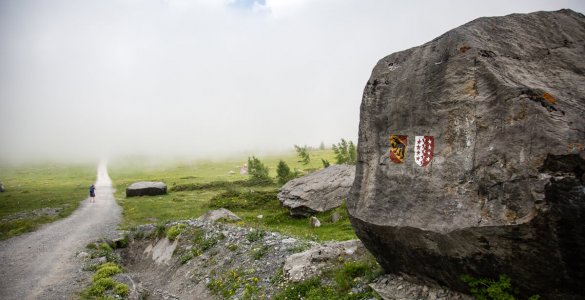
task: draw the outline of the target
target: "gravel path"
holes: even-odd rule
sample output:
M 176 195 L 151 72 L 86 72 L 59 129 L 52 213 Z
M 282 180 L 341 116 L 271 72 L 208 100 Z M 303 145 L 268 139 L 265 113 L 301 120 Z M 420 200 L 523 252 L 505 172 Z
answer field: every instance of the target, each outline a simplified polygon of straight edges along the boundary
M 107 167 L 105 163 L 101 163 L 98 167 L 96 187 L 96 203 L 89 203 L 88 199 L 84 200 L 79 208 L 69 217 L 47 225 L 36 231 L 4 241 L 0 242 L 0 299 L 69 299 L 84 286 L 84 279 L 85 275 L 80 272 L 80 264 L 76 257 L 76 252 L 83 250 L 87 243 L 101 237 L 107 237 L 114 234 L 117 226 L 121 219 L 121 209 L 114 200 L 112 184 L 107 172 Z

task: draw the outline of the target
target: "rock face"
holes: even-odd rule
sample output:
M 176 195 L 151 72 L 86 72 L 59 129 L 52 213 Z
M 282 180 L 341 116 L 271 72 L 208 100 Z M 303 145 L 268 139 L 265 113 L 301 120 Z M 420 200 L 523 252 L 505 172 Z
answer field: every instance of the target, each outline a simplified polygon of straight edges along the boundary
M 167 187 L 165 183 L 161 182 L 137 182 L 130 185 L 126 190 L 126 197 L 142 196 L 149 195 L 147 196 L 158 195 L 162 195 L 167 193 Z
M 387 272 L 401 272 L 466 291 L 467 287 L 459 278 L 464 274 L 494 278 L 506 273 L 512 280 L 512 284 L 526 295 L 539 294 L 544 298 L 559 299 L 582 298 L 585 293 L 585 194 L 584 186 L 585 153 L 585 16 L 569 10 L 478 19 L 453 30 L 423 45 L 387 56 L 377 63 L 365 88 L 361 108 L 356 176 L 348 201 L 348 213 L 358 236 L 375 256 Z M 423 156 L 413 144 L 419 140 L 427 144 Z M 414 136 L 425 136 L 434 138 L 418 139 Z
M 152 260 L 159 264 L 166 264 L 168 265 L 171 260 L 173 254 L 178 244 L 178 240 L 170 241 L 165 237 L 158 240 L 155 244 L 151 244 L 144 250 L 143 254 L 146 256 L 152 256 Z
M 350 189 L 353 183 L 355 174 L 355 166 L 349 165 L 333 165 L 324 169 L 290 181 L 283 186 L 278 194 L 278 198 L 284 206 L 290 208 L 290 215 L 307 217 L 317 212 L 323 212 L 340 206 L 343 200 L 347 198 Z

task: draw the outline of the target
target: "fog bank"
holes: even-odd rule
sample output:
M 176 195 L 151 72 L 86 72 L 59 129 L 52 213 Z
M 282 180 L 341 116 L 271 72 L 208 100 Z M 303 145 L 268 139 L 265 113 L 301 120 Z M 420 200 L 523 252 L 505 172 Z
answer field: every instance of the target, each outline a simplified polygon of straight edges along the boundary
M 322 140 L 329 145 L 343 137 L 356 140 L 362 91 L 377 60 L 391 53 L 424 43 L 449 30 L 478 17 L 567 8 L 581 12 L 585 11 L 585 1 L 448 1 L 413 1 L 398 3 L 394 1 L 322 0 L 233 0 L 55 1 L 3 0 L 0 4 L 0 160 L 20 160 L 32 158 L 93 159 L 104 156 L 133 154 L 157 156 L 183 155 L 204 156 L 284 150 L 295 144 L 318 146 Z

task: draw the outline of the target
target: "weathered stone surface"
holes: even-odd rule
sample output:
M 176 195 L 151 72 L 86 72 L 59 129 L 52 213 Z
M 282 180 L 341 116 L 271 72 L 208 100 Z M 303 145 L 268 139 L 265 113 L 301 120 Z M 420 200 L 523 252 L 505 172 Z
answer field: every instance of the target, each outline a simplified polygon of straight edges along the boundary
M 420 299 L 437 300 L 441 299 L 456 300 L 473 300 L 474 298 L 468 295 L 463 294 L 435 285 L 427 285 L 423 283 L 417 282 L 416 278 L 406 278 L 403 276 L 392 274 L 387 274 L 377 278 L 373 283 L 369 285 L 376 292 L 385 300 L 405 300 Z
M 378 62 L 365 88 L 361 108 L 356 177 L 348 202 L 348 212 L 357 234 L 387 272 L 402 272 L 444 284 L 461 291 L 468 290 L 459 277 L 464 274 L 495 278 L 500 274 L 507 274 L 524 295 L 539 294 L 545 298 L 562 299 L 582 298 L 585 294 L 585 193 L 583 189 L 585 126 L 585 16 L 569 10 L 478 19 L 453 30 L 424 45 L 389 55 Z M 425 168 L 415 164 L 413 142 L 417 134 L 435 137 L 434 159 Z M 401 165 L 389 160 L 389 135 L 408 135 L 407 155 Z
M 147 196 L 159 195 L 163 195 L 167 193 L 167 187 L 165 183 L 161 182 L 137 182 L 131 184 L 126 190 L 126 197 L 142 196 L 149 195 Z
M 165 237 L 158 240 L 155 244 L 151 244 L 144 250 L 143 254 L 146 256 L 151 256 L 153 261 L 154 261 L 158 264 L 169 264 L 169 263 L 176 248 L 178 243 L 178 239 L 171 241 Z
M 340 206 L 347 197 L 355 176 L 355 166 L 351 165 L 333 165 L 326 168 L 297 179 L 291 180 L 282 187 L 278 195 L 278 199 L 282 202 L 284 206 L 290 208 L 290 214 L 296 216 L 309 216 L 317 212 L 323 212 Z
M 286 260 L 284 267 L 284 274 L 286 279 L 293 282 L 297 282 L 302 281 L 310 277 L 319 275 L 323 271 L 324 267 L 331 264 L 331 262 L 338 261 L 340 257 L 347 259 L 357 258 L 365 253 L 365 249 L 361 241 L 357 240 L 351 240 L 349 241 L 327 243 L 321 246 L 315 247 L 304 252 L 292 254 Z
M 221 209 L 207 211 L 205 214 L 198 218 L 199 221 L 203 221 L 214 222 L 218 220 L 222 219 L 230 221 L 238 221 L 242 219 L 229 210 L 228 210 L 224 208 L 219 208 Z

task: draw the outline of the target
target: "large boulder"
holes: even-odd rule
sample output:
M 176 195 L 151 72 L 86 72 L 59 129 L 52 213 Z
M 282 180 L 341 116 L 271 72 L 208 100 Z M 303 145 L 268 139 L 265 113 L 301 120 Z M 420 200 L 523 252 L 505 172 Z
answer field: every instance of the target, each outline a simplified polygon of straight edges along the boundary
M 126 197 L 143 196 L 163 195 L 167 193 L 167 187 L 165 183 L 161 182 L 149 182 L 143 181 L 145 182 L 139 182 L 133 183 L 127 187 L 126 192 Z
M 282 187 L 278 195 L 278 198 L 284 206 L 290 209 L 290 214 L 294 216 L 301 216 L 306 217 L 318 212 L 323 212 L 340 206 L 347 197 L 354 180 L 355 172 L 355 166 L 351 165 L 333 165 L 326 168 L 297 179 L 291 180 Z
M 585 294 L 585 200 L 584 180 L 585 110 L 585 16 L 569 10 L 476 19 L 421 46 L 389 55 L 378 62 L 365 88 L 361 108 L 356 176 L 347 204 L 350 218 L 358 236 L 387 272 L 402 272 L 464 291 L 468 288 L 460 279 L 463 274 L 494 278 L 502 274 L 510 276 L 513 285 L 526 295 L 539 294 L 546 299 L 582 299 Z

